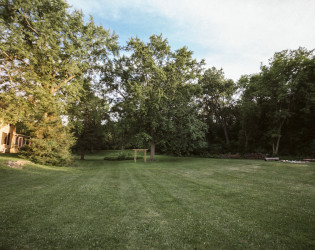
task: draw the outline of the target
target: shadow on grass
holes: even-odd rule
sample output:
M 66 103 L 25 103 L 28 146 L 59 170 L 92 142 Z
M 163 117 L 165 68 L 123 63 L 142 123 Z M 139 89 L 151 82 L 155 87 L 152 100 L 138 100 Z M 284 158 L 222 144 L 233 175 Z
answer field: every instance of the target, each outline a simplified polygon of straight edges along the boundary
M 0 159 L 10 158 L 23 159 L 21 158 L 20 158 L 18 154 L 16 153 L 2 153 L 4 154 L 0 154 Z

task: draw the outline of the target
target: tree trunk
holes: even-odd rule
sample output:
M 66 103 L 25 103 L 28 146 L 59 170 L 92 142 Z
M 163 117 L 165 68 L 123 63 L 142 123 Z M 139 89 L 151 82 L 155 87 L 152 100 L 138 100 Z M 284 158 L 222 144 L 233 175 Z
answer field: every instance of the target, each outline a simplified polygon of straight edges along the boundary
M 282 120 L 279 125 L 279 129 L 278 129 L 279 131 L 276 143 L 276 144 L 275 146 L 273 142 L 273 153 L 274 155 L 278 155 L 279 145 L 280 145 L 281 133 L 282 128 L 286 120 L 286 118 Z
M 84 126 L 83 133 L 81 135 L 81 139 L 80 137 L 81 141 L 80 142 L 81 146 L 80 144 L 81 158 L 79 159 L 84 160 L 85 154 L 86 144 L 85 146 L 86 142 L 85 141 L 87 132 L 88 120 L 88 116 L 87 111 L 85 115 Z
M 280 143 L 281 135 L 280 135 L 277 137 L 276 146 L 274 142 L 273 144 L 273 155 L 278 155 L 278 152 Z
M 281 136 L 279 135 L 277 139 L 276 148 L 276 154 L 278 154 L 278 152 L 280 141 Z
M 247 152 L 248 144 L 248 138 L 249 136 L 247 132 L 246 131 L 245 129 L 245 152 Z
M 224 131 L 225 138 L 226 142 L 226 145 L 229 145 L 230 141 L 229 142 L 229 137 L 228 135 L 226 122 L 224 118 L 219 114 L 221 114 L 221 110 L 220 106 L 216 100 L 216 108 L 217 110 L 215 111 L 215 115 L 220 122 Z
M 227 129 L 226 123 L 224 118 L 220 118 L 221 123 L 222 125 L 222 129 L 223 127 L 226 143 L 228 146 L 229 144 L 230 143 L 228 134 Z
M 152 139 L 151 143 L 150 156 L 150 162 L 154 162 L 155 160 L 155 143 Z
M 85 158 L 85 152 L 84 147 L 81 147 L 80 152 L 81 152 L 81 156 L 80 160 L 84 160 Z

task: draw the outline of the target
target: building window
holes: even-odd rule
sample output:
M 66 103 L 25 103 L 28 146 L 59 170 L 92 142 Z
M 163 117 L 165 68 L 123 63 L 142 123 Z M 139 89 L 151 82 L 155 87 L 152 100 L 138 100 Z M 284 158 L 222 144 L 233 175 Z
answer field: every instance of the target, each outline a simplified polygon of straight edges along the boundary
M 7 140 L 7 133 L 3 132 L 2 135 L 1 145 L 2 144 L 6 144 Z
M 6 139 L 6 143 L 4 144 L 9 145 L 10 145 L 10 141 L 11 133 L 8 133 Z
M 24 144 L 24 142 L 23 137 L 19 137 L 18 146 L 19 147 L 23 146 Z

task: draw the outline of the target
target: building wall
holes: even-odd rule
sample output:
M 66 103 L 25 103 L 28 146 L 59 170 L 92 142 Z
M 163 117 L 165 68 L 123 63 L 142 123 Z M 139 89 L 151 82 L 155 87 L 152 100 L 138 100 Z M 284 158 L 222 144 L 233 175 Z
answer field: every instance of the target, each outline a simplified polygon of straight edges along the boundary
M 17 153 L 20 147 L 26 143 L 26 139 L 25 136 L 17 134 L 16 131 L 16 126 L 15 126 L 11 124 L 2 124 L 4 123 L 0 124 L 0 153 Z

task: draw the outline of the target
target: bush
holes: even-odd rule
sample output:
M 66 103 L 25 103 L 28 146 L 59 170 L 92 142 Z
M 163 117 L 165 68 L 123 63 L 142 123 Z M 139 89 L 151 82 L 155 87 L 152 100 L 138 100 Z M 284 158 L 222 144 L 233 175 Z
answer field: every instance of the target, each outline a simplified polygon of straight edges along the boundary
M 221 154 L 220 157 L 226 159 L 240 159 L 240 157 L 241 157 L 239 153 L 233 154 L 229 153 L 227 154 Z
M 104 157 L 104 160 L 119 161 L 128 160 L 132 160 L 134 159 L 133 152 L 129 151 L 120 151 L 117 155 L 113 155 L 107 156 Z M 143 157 L 137 155 L 137 160 L 139 159 L 143 159 Z
M 124 152 L 120 152 L 117 157 L 117 160 L 128 160 L 128 157 L 130 159 L 131 158 L 132 160 L 132 157 L 128 156 L 128 153 Z
M 33 138 L 30 145 L 25 145 L 21 147 L 19 152 L 19 156 L 30 160 L 36 163 L 47 165 L 62 166 L 68 166 L 72 164 L 74 159 L 73 158 L 70 151 L 71 141 L 70 137 L 66 144 L 61 138 L 47 139 L 37 139 Z
M 255 159 L 259 160 L 258 159 L 262 160 L 266 158 L 267 156 L 266 154 L 260 153 L 246 153 L 245 155 L 244 153 L 244 158 L 247 159 Z

